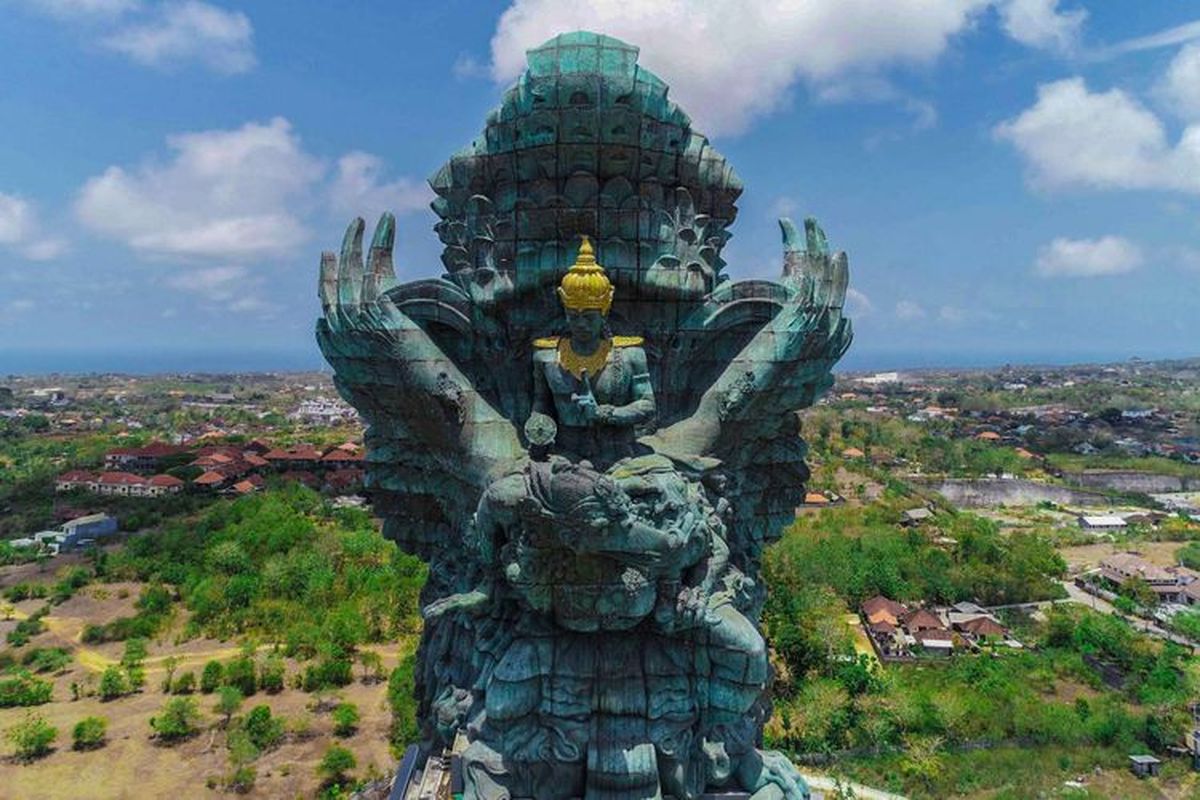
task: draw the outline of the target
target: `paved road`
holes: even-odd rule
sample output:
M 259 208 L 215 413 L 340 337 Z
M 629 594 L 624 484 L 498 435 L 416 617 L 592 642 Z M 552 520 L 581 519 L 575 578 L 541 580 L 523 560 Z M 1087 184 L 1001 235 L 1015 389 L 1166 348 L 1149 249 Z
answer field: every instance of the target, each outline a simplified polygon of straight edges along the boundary
M 1072 581 L 1065 581 L 1060 583 L 1066 591 L 1070 600 L 1087 606 L 1102 613 L 1111 614 L 1118 613 L 1117 609 L 1105 599 L 1089 593 L 1080 588 Z
M 839 784 L 829 776 L 804 774 L 804 778 L 816 798 L 818 793 L 824 793 L 828 797 L 836 797 L 836 791 L 838 787 L 850 797 L 857 798 L 861 800 L 907 800 L 905 796 L 890 793 L 855 783 L 844 781 Z

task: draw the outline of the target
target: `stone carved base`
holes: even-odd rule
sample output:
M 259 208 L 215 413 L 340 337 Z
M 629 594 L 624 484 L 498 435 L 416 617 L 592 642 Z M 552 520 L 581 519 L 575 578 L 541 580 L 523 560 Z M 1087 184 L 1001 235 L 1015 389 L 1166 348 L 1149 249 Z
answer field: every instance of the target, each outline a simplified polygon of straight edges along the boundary
M 431 755 L 421 767 L 413 763 L 419 759 L 418 748 L 411 745 L 403 760 L 386 800 L 449 800 L 463 796 L 464 782 L 464 754 L 469 758 L 466 737 L 460 733 L 453 746 L 440 755 Z M 587 797 L 614 800 L 654 797 L 660 800 L 679 800 L 673 795 L 661 795 L 656 785 L 648 794 L 643 787 L 619 785 L 628 782 L 628 775 L 617 781 L 598 786 L 605 781 L 589 778 Z M 783 795 L 777 788 L 769 786 L 754 794 L 742 791 L 705 792 L 693 800 L 776 800 Z M 558 796 L 552 787 L 562 786 L 547 772 L 547 791 L 531 798 L 512 798 L 501 790 L 496 796 L 511 800 L 543 800 Z M 824 800 L 824 793 L 812 791 L 809 796 L 810 800 Z M 355 800 L 383 800 L 383 795 L 359 798 Z M 563 800 L 582 800 L 581 798 L 565 795 Z

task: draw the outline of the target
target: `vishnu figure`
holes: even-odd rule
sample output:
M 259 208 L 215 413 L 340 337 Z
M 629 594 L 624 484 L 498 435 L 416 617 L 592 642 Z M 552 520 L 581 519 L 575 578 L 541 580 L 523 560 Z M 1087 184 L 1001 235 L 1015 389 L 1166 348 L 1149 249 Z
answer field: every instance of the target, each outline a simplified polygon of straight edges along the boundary
M 656 409 L 642 337 L 613 336 L 606 321 L 615 291 L 602 266 L 597 263 L 589 238 L 583 237 L 576 262 L 563 278 L 557 292 L 564 308 L 569 336 L 535 339 L 533 412 L 525 428 L 532 445 L 553 446 L 553 451 L 573 461 L 586 460 L 602 472 L 614 462 L 636 454 L 636 435 L 652 430 Z

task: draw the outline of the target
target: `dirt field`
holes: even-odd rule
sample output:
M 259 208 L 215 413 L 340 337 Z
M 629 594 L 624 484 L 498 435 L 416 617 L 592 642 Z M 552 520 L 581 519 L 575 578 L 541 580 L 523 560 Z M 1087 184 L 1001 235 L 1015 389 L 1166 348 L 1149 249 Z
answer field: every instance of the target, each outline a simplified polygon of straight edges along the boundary
M 231 771 L 213 695 L 196 694 L 205 727 L 199 735 L 170 748 L 152 741 L 149 721 L 169 698 L 161 692 L 165 657 L 177 654 L 182 660 L 175 674 L 192 669 L 198 678 L 203 664 L 211 659 L 228 660 L 241 652 L 237 643 L 201 638 L 175 645 L 172 633 L 149 643 L 144 691 L 105 703 L 92 696 L 72 702 L 71 682 L 94 688 L 103 669 L 120 660 L 124 645 L 119 642 L 82 646 L 79 635 L 86 623 L 97 623 L 132 614 L 141 586 L 129 583 L 88 586 L 44 618 L 48 630 L 33 638 L 23 652 L 35 647 L 64 647 L 74 655 L 72 665 L 59 676 L 38 676 L 54 681 L 54 701 L 32 709 L 0 709 L 0 730 L 6 730 L 30 711 L 44 716 L 59 731 L 55 752 L 29 765 L 14 760 L 7 740 L 0 747 L 0 799 L 13 800 L 188 798 L 223 795 L 222 790 L 206 788 L 209 778 L 221 782 Z M 329 711 L 312 710 L 313 695 L 289 688 L 276 695 L 259 693 L 244 702 L 242 713 L 261 703 L 289 720 L 306 720 L 308 732 L 301 736 L 289 734 L 278 748 L 262 755 L 254 764 L 258 780 L 250 796 L 258 798 L 309 798 L 317 793 L 316 765 L 334 739 Z M 396 766 L 386 740 L 391 717 L 386 705 L 386 683 L 363 684 L 357 681 L 334 695 L 357 705 L 362 716 L 357 734 L 339 742 L 353 751 L 358 762 L 356 777 L 385 773 Z M 96 751 L 78 752 L 71 750 L 71 731 L 78 719 L 94 715 L 108 719 L 108 745 Z M 375 648 L 389 670 L 415 645 L 411 642 Z M 16 621 L 44 605 L 44 599 L 15 603 L 14 620 L 0 622 L 0 635 L 12 629 Z M 287 675 L 298 673 L 303 666 L 288 660 Z M 34 576 L 13 579 L 6 575 L 8 585 Z
M 1147 561 L 1160 566 L 1171 566 L 1176 565 L 1175 552 L 1184 545 L 1179 542 L 1144 542 L 1118 544 L 1107 542 L 1085 545 L 1064 547 L 1059 550 L 1072 572 L 1097 567 L 1101 559 L 1116 553 L 1132 551 L 1139 552 Z

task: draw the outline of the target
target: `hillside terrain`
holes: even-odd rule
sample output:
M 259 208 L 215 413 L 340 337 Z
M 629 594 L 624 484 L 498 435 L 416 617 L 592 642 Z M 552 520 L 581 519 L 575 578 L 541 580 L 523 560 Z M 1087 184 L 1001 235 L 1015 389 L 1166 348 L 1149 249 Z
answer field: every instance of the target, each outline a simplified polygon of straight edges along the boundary
M 765 563 L 769 592 L 764 619 L 776 675 L 767 744 L 790 754 L 806 768 L 915 797 L 1193 797 L 1200 787 L 1189 768 L 1200 620 L 1188 588 L 1200 569 L 1200 372 L 1194 362 L 1133 363 L 1084 367 L 848 375 L 801 421 L 812 467 L 807 500 Z M 244 792 L 264 798 L 339 797 L 388 772 L 416 733 L 411 687 L 424 566 L 385 540 L 353 481 L 330 478 L 353 470 L 362 431 L 322 375 L 9 378 L 0 400 L 0 728 L 6 732 L 5 796 L 28 798 L 183 796 Z M 119 470 L 135 475 L 177 476 L 178 492 L 109 494 L 98 476 Z M 113 517 L 117 531 L 73 548 L 57 529 L 96 513 Z M 1153 754 L 1163 762 L 1159 776 L 1139 781 L 1128 769 L 1133 754 Z M 1142 571 L 1127 579 L 1111 570 L 1123 563 Z M 879 607 L 896 609 L 892 622 L 879 622 Z

